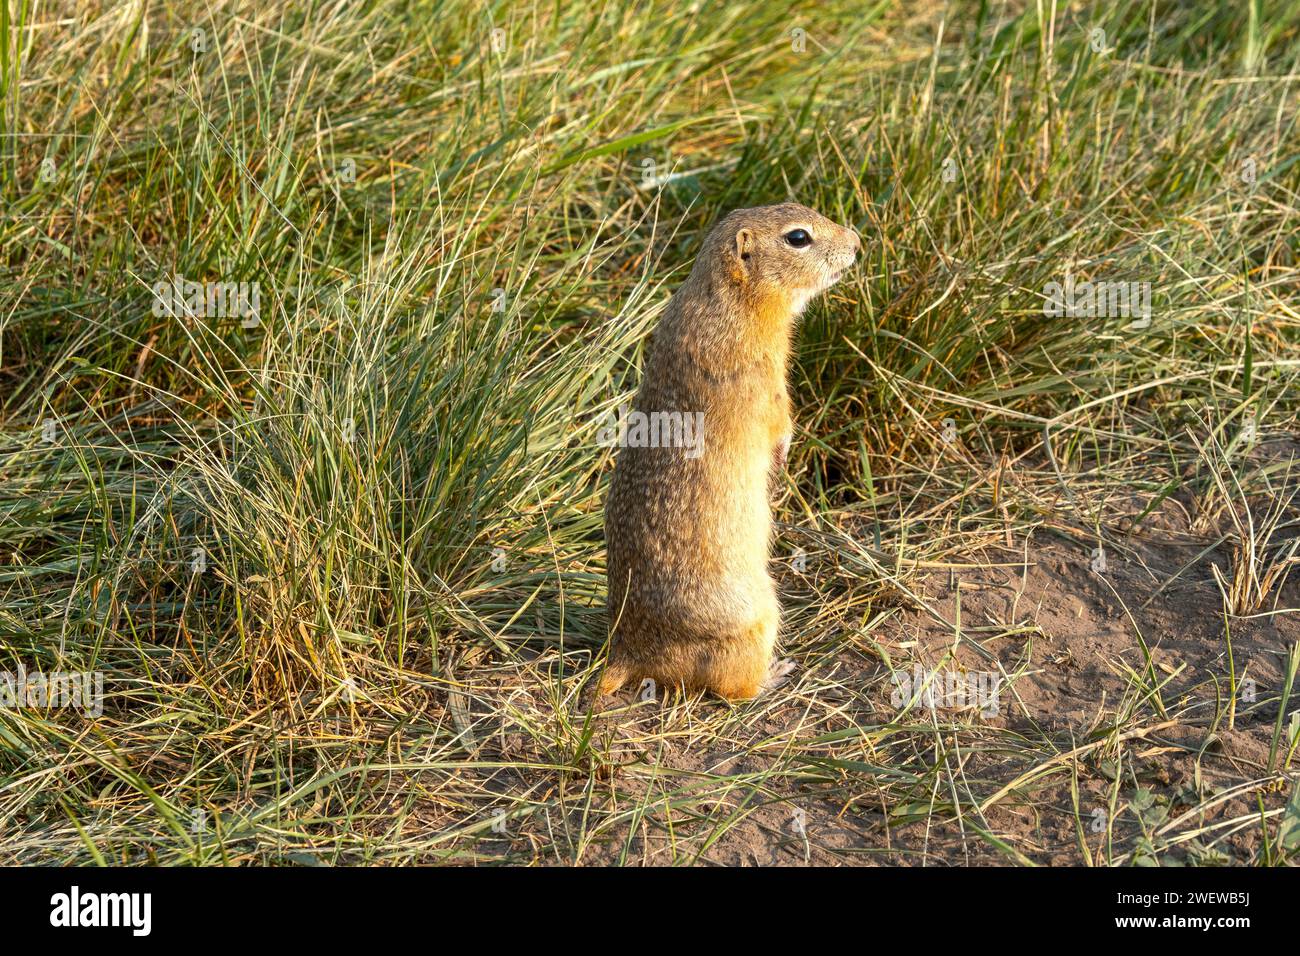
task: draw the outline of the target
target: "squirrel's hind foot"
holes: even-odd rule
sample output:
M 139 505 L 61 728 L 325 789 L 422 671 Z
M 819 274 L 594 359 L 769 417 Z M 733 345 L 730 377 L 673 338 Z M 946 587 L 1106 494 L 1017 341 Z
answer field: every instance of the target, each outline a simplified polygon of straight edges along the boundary
M 631 668 L 623 664 L 611 662 L 606 664 L 605 668 L 598 682 L 596 689 L 596 697 L 602 697 L 615 693 L 628 683 L 632 676 Z
M 795 663 L 789 659 L 773 660 L 759 695 L 765 695 L 785 685 L 797 669 Z

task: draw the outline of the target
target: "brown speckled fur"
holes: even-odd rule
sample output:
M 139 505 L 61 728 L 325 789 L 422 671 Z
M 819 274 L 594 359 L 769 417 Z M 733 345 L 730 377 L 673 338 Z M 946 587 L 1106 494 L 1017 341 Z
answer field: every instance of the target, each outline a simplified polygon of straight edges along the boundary
M 730 700 L 756 697 L 767 679 L 777 639 L 779 608 L 768 565 L 771 536 L 770 479 L 784 457 L 792 428 L 786 376 L 795 320 L 810 299 L 831 286 L 855 259 L 860 245 L 857 234 L 796 203 L 730 211 L 708 234 L 690 274 L 672 298 L 656 331 L 633 409 L 644 412 L 704 412 L 703 453 L 692 459 L 683 448 L 624 447 L 619 452 L 606 506 L 611 654 L 598 688 L 603 695 L 647 676 L 662 685 L 710 690 Z M 814 243 L 802 249 L 790 246 L 783 237 L 797 227 L 810 232 Z

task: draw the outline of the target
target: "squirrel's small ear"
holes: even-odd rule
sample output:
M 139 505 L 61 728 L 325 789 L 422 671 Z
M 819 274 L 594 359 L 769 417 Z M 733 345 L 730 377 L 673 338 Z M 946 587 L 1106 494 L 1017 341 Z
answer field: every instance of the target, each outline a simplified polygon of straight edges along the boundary
M 747 228 L 742 228 L 736 232 L 735 243 L 735 251 L 738 258 L 743 261 L 747 261 L 751 256 L 754 246 L 754 236 L 751 230 Z
M 730 270 L 734 281 L 744 283 L 748 281 L 750 272 L 748 262 L 754 249 L 755 241 L 752 231 L 746 228 L 741 228 L 736 232 L 734 251 L 735 258 L 731 261 Z

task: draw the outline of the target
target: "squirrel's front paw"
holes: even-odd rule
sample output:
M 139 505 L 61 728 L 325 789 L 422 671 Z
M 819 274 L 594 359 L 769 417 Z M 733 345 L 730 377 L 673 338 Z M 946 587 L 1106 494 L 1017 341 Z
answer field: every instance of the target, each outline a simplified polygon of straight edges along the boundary
M 781 471 L 786 466 L 788 459 L 788 455 L 792 439 L 792 434 L 786 434 L 779 442 L 774 452 L 774 465 L 777 472 Z

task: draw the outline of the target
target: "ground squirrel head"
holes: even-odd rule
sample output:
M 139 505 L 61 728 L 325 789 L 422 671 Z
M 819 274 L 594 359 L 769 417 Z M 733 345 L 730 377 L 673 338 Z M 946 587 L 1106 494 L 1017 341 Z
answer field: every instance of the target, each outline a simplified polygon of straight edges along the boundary
M 792 317 L 798 315 L 812 297 L 830 288 L 855 261 L 862 244 L 855 231 L 839 225 L 797 202 L 772 205 L 734 210 L 726 214 L 710 231 L 693 270 L 762 312 L 777 311 Z

